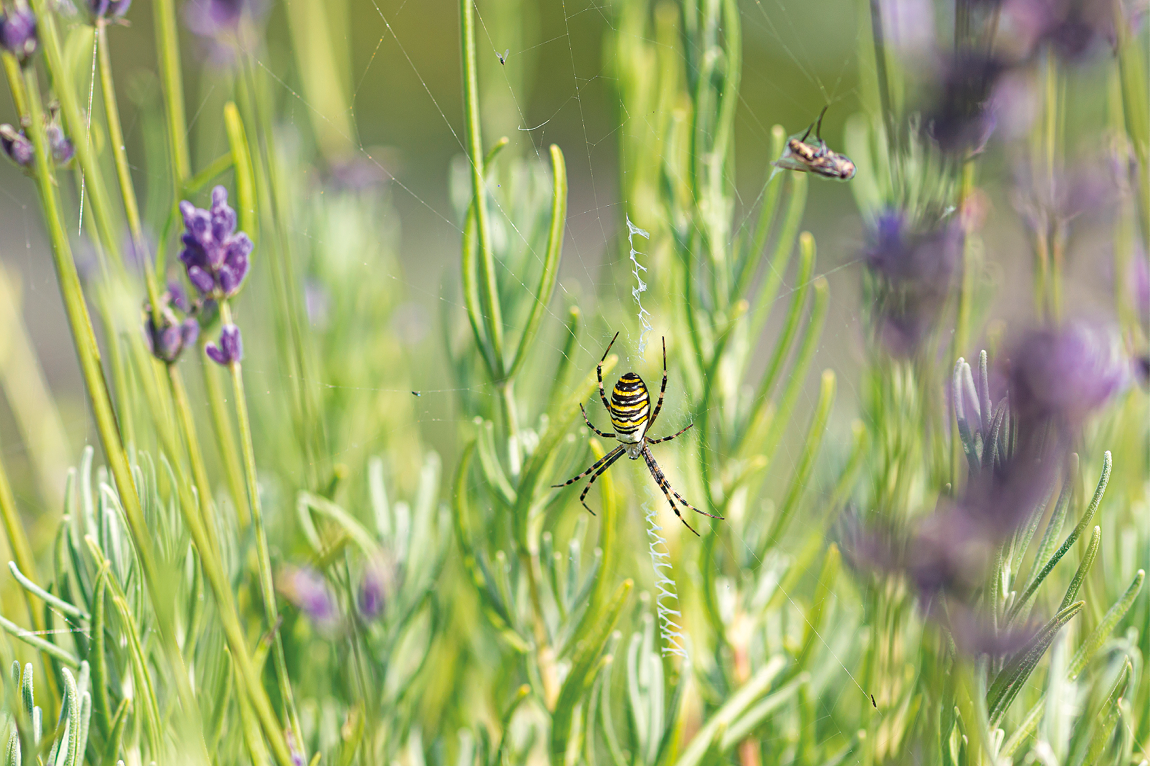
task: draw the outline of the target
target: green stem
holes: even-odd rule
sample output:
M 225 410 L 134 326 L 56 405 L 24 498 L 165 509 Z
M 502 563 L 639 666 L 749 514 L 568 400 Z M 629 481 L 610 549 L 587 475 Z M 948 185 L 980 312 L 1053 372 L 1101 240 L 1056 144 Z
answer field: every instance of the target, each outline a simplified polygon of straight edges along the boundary
M 241 449 L 248 488 L 248 499 L 257 546 L 258 567 L 267 628 L 273 635 L 273 654 L 276 673 L 289 724 L 298 743 L 302 735 L 286 665 L 281 634 L 277 627 L 279 617 L 272 574 L 269 549 L 262 511 L 249 413 L 247 408 L 242 373 L 242 366 L 238 360 L 228 365 L 232 377 L 236 411 L 240 434 Z M 228 300 L 220 301 L 220 316 L 224 326 L 232 324 L 232 315 Z
M 82 137 L 87 135 L 87 124 L 76 98 L 69 69 L 65 64 L 56 27 L 56 13 L 49 8 L 49 0 L 30 0 L 37 19 L 38 31 L 53 89 L 54 96 L 59 102 L 66 130 L 74 139 L 73 144 L 77 161 L 84 175 L 87 194 L 106 251 L 117 269 L 124 269 L 119 240 L 121 229 L 114 216 L 112 206 L 92 144 Z M 29 102 L 35 99 L 38 95 L 28 92 Z
M 98 67 L 111 148 L 125 212 L 137 258 L 144 264 L 145 285 L 150 303 L 153 321 L 159 326 L 161 322 L 159 297 L 152 261 L 142 229 L 138 204 L 132 181 L 119 115 L 118 103 L 114 86 L 107 35 L 107 21 L 101 17 L 96 23 L 96 46 L 98 53 Z
M 197 436 L 193 417 L 182 378 L 176 365 L 171 364 L 167 366 L 168 379 L 177 417 L 183 434 L 197 492 L 202 523 L 206 531 L 207 541 L 212 547 L 213 554 L 218 556 L 220 549 L 211 504 L 212 493 L 211 486 L 204 464 L 202 451 Z
M 203 350 L 207 338 L 200 338 L 198 354 L 215 437 L 228 484 L 241 529 L 246 529 L 251 522 L 250 510 L 248 506 L 240 458 L 236 448 L 234 430 L 226 409 L 225 394 L 213 362 L 208 360 Z
M 100 439 L 136 549 L 142 573 L 156 616 L 163 643 L 185 715 L 198 718 L 198 711 L 189 682 L 189 677 L 176 641 L 172 611 L 173 597 L 159 577 L 149 531 L 134 483 L 101 364 L 99 348 L 95 338 L 77 270 L 71 254 L 69 239 L 64 229 L 56 193 L 56 180 L 50 161 L 44 117 L 35 70 L 27 67 L 25 74 L 30 110 L 29 133 L 34 147 L 36 184 L 49 236 L 62 297 Z M 207 763 L 207 752 L 201 752 L 202 760 Z
M 179 54 L 178 37 L 173 0 L 156 0 L 153 4 L 154 21 L 161 79 L 163 83 L 163 90 L 168 127 L 169 151 L 172 164 L 174 188 L 178 196 L 182 183 L 191 175 L 183 90 Z
M 487 326 L 487 338 L 490 343 L 497 381 L 503 380 L 505 369 L 503 350 L 503 326 L 495 272 L 487 207 L 478 95 L 478 80 L 472 0 L 460 0 L 464 99 L 467 146 L 471 159 L 471 182 L 476 214 L 476 228 L 485 302 L 484 318 Z

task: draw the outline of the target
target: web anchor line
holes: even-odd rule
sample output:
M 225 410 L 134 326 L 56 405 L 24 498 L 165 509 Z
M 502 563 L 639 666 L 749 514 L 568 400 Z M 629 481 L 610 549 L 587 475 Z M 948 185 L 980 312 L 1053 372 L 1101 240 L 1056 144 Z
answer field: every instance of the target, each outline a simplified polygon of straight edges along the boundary
M 638 306 L 638 318 L 641 325 L 641 329 L 637 352 L 640 356 L 644 354 L 647 342 L 646 335 L 654 330 L 648 319 L 650 315 L 641 302 L 641 294 L 647 290 L 647 285 L 639 273 L 648 271 L 646 267 L 639 263 L 636 256 L 644 254 L 635 248 L 634 236 L 638 235 L 650 241 L 650 233 L 634 225 L 627 215 L 626 220 L 630 250 L 629 256 L 633 266 L 632 272 L 637 281 L 637 285 L 631 289 L 633 298 Z
M 648 526 L 646 531 L 649 539 L 649 550 L 655 576 L 655 583 L 657 590 L 655 597 L 656 614 L 659 620 L 659 630 L 662 641 L 661 652 L 663 656 L 676 655 L 688 660 L 688 655 L 683 645 L 684 640 L 683 628 L 674 619 L 682 619 L 681 611 L 670 606 L 667 602 L 673 598 L 677 605 L 679 601 L 674 581 L 664 574 L 663 569 L 671 570 L 672 566 L 666 540 L 659 533 L 663 530 L 656 522 L 656 512 L 652 504 L 644 503 L 643 508 Z

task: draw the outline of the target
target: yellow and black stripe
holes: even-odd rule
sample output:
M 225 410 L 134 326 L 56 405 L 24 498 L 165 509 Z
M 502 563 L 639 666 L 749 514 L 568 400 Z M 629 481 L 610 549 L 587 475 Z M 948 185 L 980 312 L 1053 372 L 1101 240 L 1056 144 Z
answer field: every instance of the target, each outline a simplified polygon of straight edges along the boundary
M 650 410 L 649 394 L 646 385 L 638 375 L 633 372 L 628 372 L 621 377 L 613 389 L 610 406 L 610 419 L 620 441 L 637 442 L 645 431 L 648 421 Z

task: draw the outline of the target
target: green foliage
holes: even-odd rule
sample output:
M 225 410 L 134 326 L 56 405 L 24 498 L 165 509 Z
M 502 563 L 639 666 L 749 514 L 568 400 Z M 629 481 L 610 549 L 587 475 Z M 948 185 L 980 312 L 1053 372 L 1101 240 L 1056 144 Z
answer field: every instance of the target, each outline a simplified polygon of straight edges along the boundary
M 460 256 L 440 287 L 436 335 L 408 314 L 424 267 L 402 249 L 393 187 L 354 181 L 383 168 L 357 138 L 355 96 L 338 41 L 349 30 L 349 2 L 289 3 L 267 30 L 288 39 L 269 46 L 246 14 L 223 67 L 190 67 L 173 0 L 152 3 L 160 78 L 130 88 L 148 133 L 138 153 L 111 66 L 121 30 L 36 0 L 43 56 L 28 65 L 1 54 L 14 105 L 36 153 L 30 168 L 97 439 L 68 476 L 63 505 L 36 522 L 9 480 L 10 449 L 0 465 L 0 511 L 12 553 L 6 589 L 29 607 L 26 617 L 2 602 L 0 658 L 13 661 L 0 708 L 7 766 L 186 762 L 430 766 L 680 766 L 922 763 L 1128 765 L 1144 761 L 1150 730 L 1146 594 L 1146 392 L 1125 392 L 1094 420 L 1061 424 L 1076 453 L 1049 471 L 1057 484 L 988 543 L 969 580 L 929 590 L 912 546 L 934 515 L 968 503 L 967 490 L 1017 469 L 1020 409 L 991 373 L 1006 361 L 986 310 L 993 254 L 974 222 L 982 182 L 999 192 L 998 150 L 944 152 L 916 106 L 916 72 L 884 36 L 887 3 L 860 3 L 861 108 L 847 116 L 843 147 L 860 169 L 849 187 L 867 230 L 892 210 L 917 226 L 962 228 L 954 277 L 933 301 L 920 343 L 909 351 L 885 344 L 878 322 L 901 294 L 863 265 L 861 331 L 847 340 L 861 383 L 825 352 L 847 333 L 823 333 L 847 296 L 815 256 L 824 180 L 768 166 L 752 169 L 757 196 L 741 197 L 746 166 L 737 164 L 745 23 L 771 11 L 727 0 L 622 0 L 599 7 L 619 119 L 618 243 L 631 223 L 649 233 L 640 264 L 608 252 L 594 294 L 560 282 L 578 176 L 557 144 L 531 155 L 489 135 L 492 79 L 478 52 L 497 21 L 459 0 L 464 128 L 449 184 Z M 686 532 L 643 473 L 620 461 L 598 479 L 586 514 L 571 491 L 551 486 L 612 447 L 586 435 L 579 409 L 601 424 L 595 363 L 616 330 L 622 339 L 601 365 L 604 385 L 629 366 L 656 381 L 659 363 L 634 352 L 646 314 L 666 341 L 669 384 L 658 436 L 694 425 L 682 438 L 655 449 L 670 482 L 701 509 L 699 539 Z M 177 363 L 159 363 L 141 338 L 142 302 L 158 317 L 167 281 L 180 278 L 180 200 L 201 204 L 216 183 L 230 188 L 240 227 L 256 244 L 245 292 L 196 313 L 202 337 Z M 1110 59 L 1106 134 L 1137 160 L 1128 195 L 1115 206 L 1116 265 L 1150 232 L 1145 42 L 1118 14 Z M 1071 77 L 1050 46 L 1021 70 L 1044 87 L 1025 149 L 1042 174 L 1060 172 L 1069 154 L 1065 114 L 1078 109 Z M 1031 236 L 1034 306 L 1044 323 L 1062 321 L 1068 220 Z M 953 6 L 955 45 L 990 44 L 999 18 L 964 0 Z M 243 324 L 246 356 L 218 370 L 203 353 L 222 323 Z M 55 103 L 76 150 L 75 168 L 54 162 L 44 118 Z M 1145 351 L 1146 330 L 1127 297 L 1116 308 L 1129 349 Z M 96 266 L 77 270 L 79 209 Z M 770 159 L 785 152 L 787 128 L 762 129 Z M 970 338 L 986 336 L 988 349 L 969 365 Z M 145 267 L 128 269 L 121 229 Z M 968 574 L 958 535 L 946 549 Z M 284 79 L 268 64 L 291 55 Z M 189 101 L 184 74 L 201 90 Z

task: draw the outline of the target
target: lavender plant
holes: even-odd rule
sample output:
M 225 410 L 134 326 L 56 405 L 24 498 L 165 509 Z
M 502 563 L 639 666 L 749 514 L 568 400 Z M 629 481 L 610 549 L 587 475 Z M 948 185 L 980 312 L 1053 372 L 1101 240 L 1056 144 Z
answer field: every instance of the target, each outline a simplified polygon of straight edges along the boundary
M 0 659 L 12 666 L 0 703 L 7 766 L 187 762 L 433 766 L 909 763 L 1144 764 L 1150 741 L 1147 605 L 1147 420 L 1144 276 L 1150 224 L 1145 22 L 1124 2 L 872 2 L 858 4 L 859 86 L 829 106 L 847 125 L 820 137 L 858 166 L 848 185 L 862 225 L 824 232 L 825 179 L 770 166 L 788 151 L 781 115 L 760 126 L 744 81 L 744 39 L 763 32 L 827 95 L 771 14 L 813 20 L 790 3 L 620 0 L 580 13 L 561 7 L 588 163 L 596 173 L 592 90 L 607 85 L 615 108 L 619 205 L 595 202 L 608 253 L 593 275 L 582 234 L 584 168 L 570 132 L 527 130 L 529 72 L 537 7 L 521 0 L 458 3 L 463 115 L 456 121 L 387 4 L 161 1 L 65 3 L 6 0 L 0 10 L 0 55 L 14 108 L 0 145 L 39 207 L 96 440 L 72 456 L 60 423 L 77 409 L 48 395 L 8 271 L 0 274 L 0 382 L 20 437 L 0 417 L 0 518 L 11 555 L 0 596 Z M 365 92 L 394 82 L 348 54 L 364 10 L 375 14 L 460 142 L 446 182 L 460 244 L 440 287 L 436 335 L 415 305 L 427 272 L 396 223 L 420 197 L 377 141 Z M 602 365 L 607 385 L 626 368 L 655 381 L 662 370 L 642 349 L 664 335 L 669 379 L 662 425 L 692 428 L 657 456 L 679 492 L 712 516 L 690 536 L 628 460 L 599 476 L 586 510 L 553 484 L 607 450 L 580 422 L 579 409 L 597 394 L 595 363 L 616 331 L 623 332 Z M 1080 314 L 1074 270 L 1101 239 L 1112 231 L 1113 325 Z M 859 275 L 859 330 L 826 334 L 831 274 Z M 1028 283 L 996 285 L 1009 210 L 1027 246 Z M 132 77 L 125 27 L 152 20 L 156 72 Z M 584 78 L 577 30 L 599 17 L 609 76 Z M 763 167 L 745 168 L 748 132 L 765 142 Z M 593 289 L 569 279 L 573 239 Z

